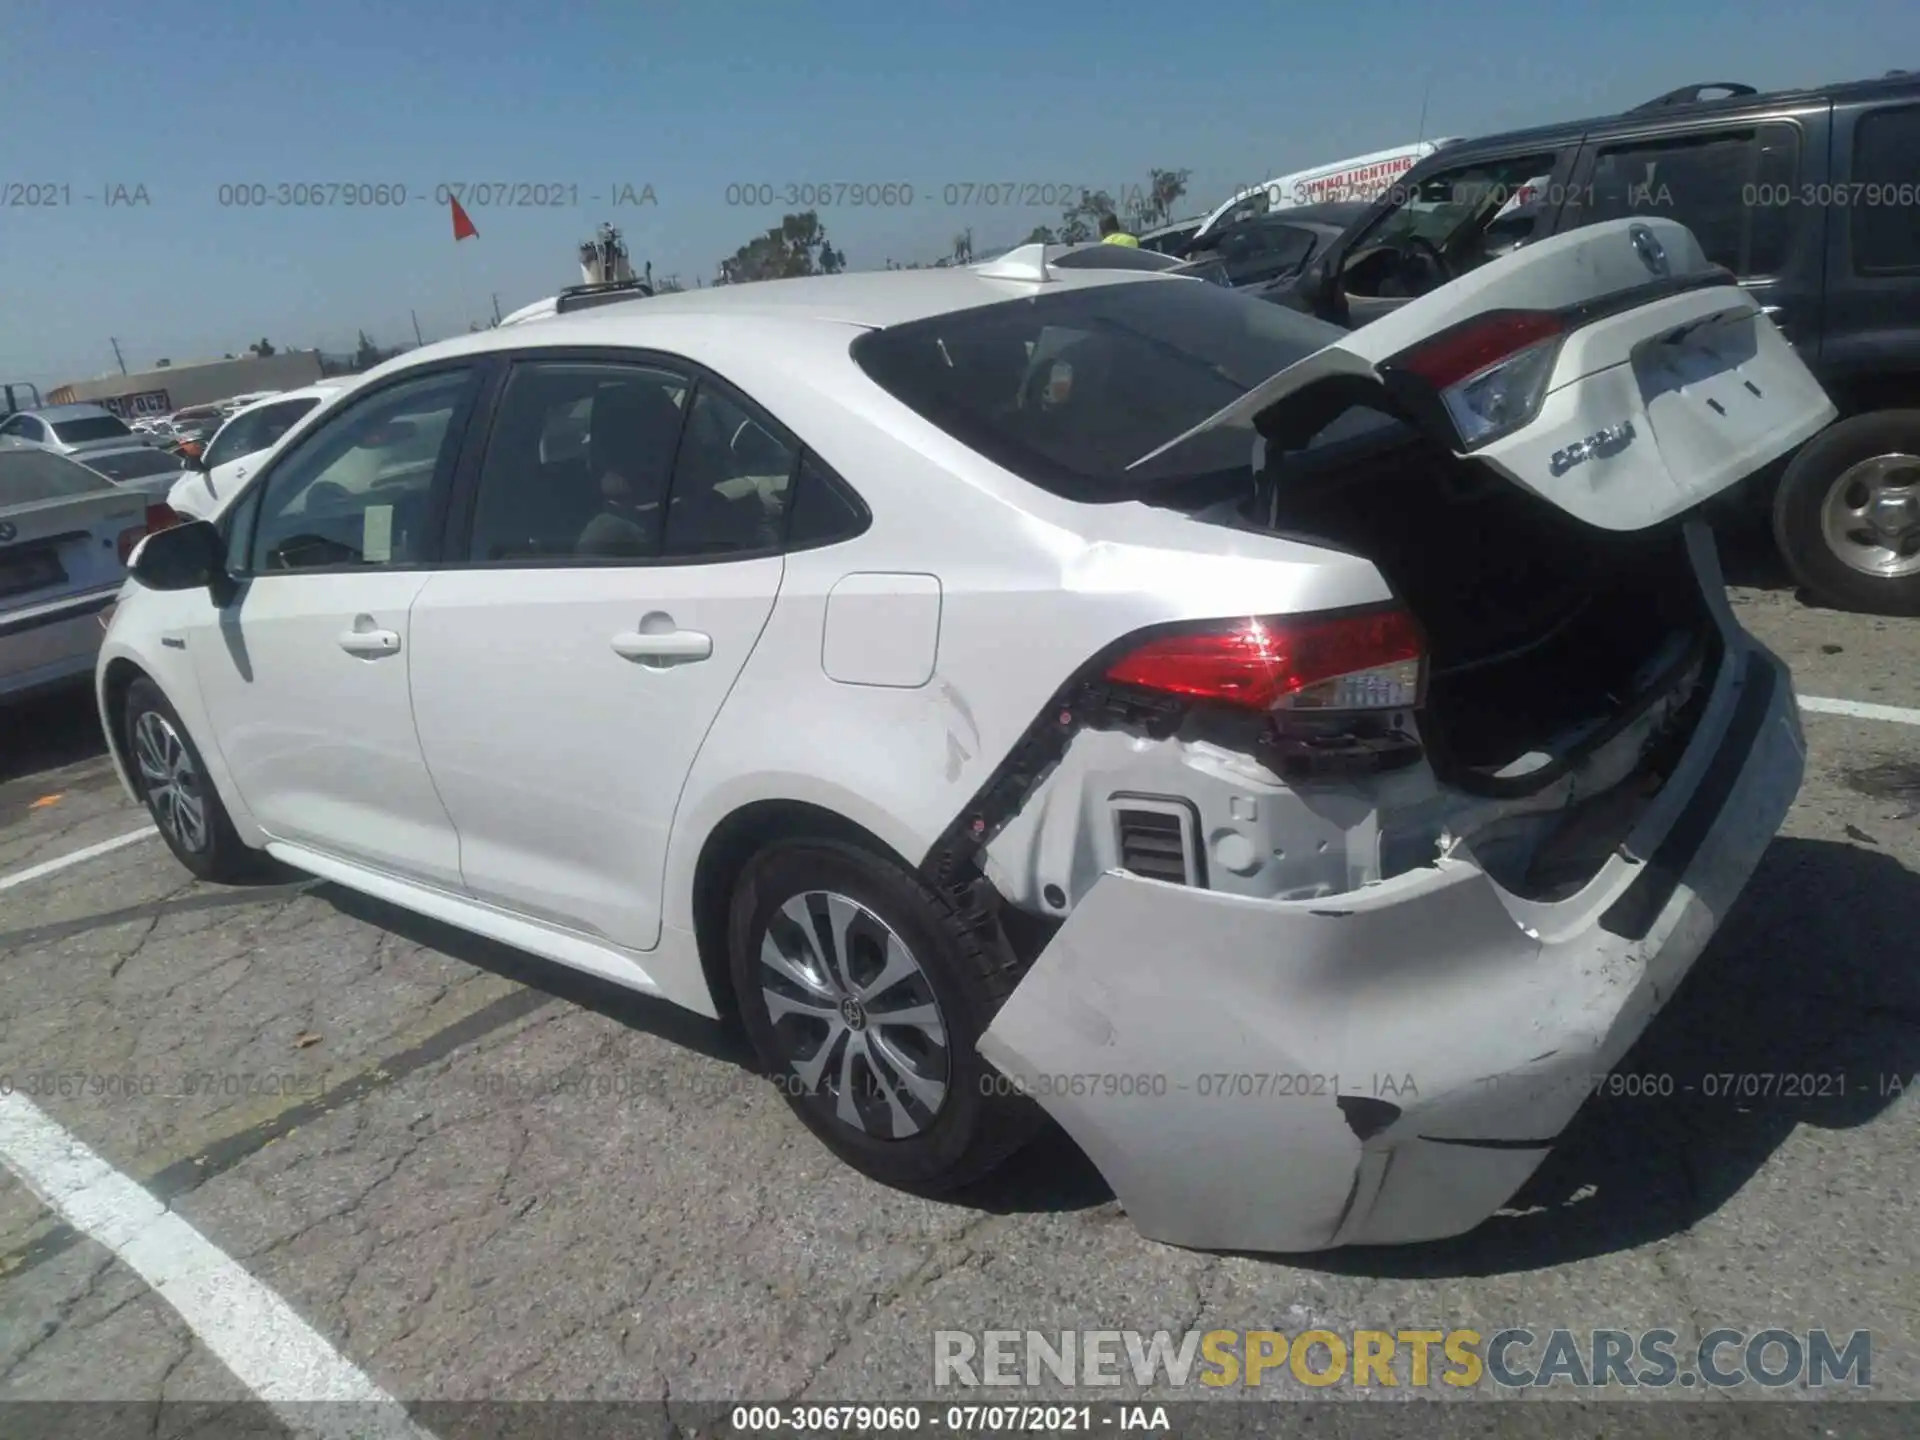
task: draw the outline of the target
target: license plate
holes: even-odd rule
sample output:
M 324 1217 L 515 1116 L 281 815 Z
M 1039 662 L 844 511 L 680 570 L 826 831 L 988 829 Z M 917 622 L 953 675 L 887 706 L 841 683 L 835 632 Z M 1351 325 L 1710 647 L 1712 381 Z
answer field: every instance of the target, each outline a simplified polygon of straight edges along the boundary
M 0 555 L 0 597 L 35 590 L 66 582 L 67 576 L 56 554 L 51 550 L 40 550 L 14 555 Z

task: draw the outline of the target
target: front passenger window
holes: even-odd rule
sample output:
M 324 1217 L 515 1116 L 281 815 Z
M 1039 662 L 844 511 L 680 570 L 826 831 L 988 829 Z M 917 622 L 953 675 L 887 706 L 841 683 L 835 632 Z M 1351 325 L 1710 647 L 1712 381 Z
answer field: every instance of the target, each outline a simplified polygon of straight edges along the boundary
M 249 555 L 252 573 L 348 566 L 409 566 L 428 558 L 430 501 L 437 476 L 446 471 L 456 432 L 454 422 L 471 388 L 473 371 L 438 372 L 384 389 L 353 403 L 292 446 L 269 471 Z
M 664 524 L 668 485 L 688 387 L 685 377 L 664 369 L 639 365 L 536 361 L 516 365 L 498 406 L 478 484 L 469 553 L 471 561 L 494 563 L 582 558 L 600 560 L 643 559 L 657 555 Z

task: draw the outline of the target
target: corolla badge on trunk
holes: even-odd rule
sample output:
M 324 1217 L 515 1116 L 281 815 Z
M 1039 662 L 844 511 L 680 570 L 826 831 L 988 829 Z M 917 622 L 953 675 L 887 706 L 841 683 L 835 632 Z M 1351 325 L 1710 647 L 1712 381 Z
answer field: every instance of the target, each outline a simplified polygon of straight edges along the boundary
M 1650 228 L 1642 224 L 1635 224 L 1629 228 L 1629 235 L 1636 252 L 1650 273 L 1656 277 L 1666 277 L 1670 272 L 1670 266 L 1665 248 Z
M 1582 440 L 1554 452 L 1550 459 L 1550 471 L 1556 477 L 1564 474 L 1577 465 L 1591 458 L 1603 458 L 1619 453 L 1635 438 L 1635 430 L 1631 421 L 1625 421 L 1596 432 Z

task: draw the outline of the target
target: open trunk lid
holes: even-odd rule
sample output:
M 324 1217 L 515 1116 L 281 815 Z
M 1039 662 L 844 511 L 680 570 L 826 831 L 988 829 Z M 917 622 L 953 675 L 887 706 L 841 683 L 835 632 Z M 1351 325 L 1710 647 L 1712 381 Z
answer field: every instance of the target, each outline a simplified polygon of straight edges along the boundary
M 1399 414 L 1457 455 L 1473 458 L 1585 522 L 1609 530 L 1640 530 L 1687 511 L 1745 478 L 1824 428 L 1837 414 L 1832 402 L 1772 322 L 1726 271 L 1708 261 L 1690 231 L 1675 221 L 1656 218 L 1611 222 L 1572 231 L 1497 259 L 1299 361 L 1129 467 L 1164 469 L 1199 438 L 1225 428 L 1245 428 L 1250 440 L 1301 449 L 1342 412 L 1364 404 Z M 1477 440 L 1457 425 L 1441 392 L 1475 384 L 1483 369 L 1443 388 L 1421 377 L 1422 357 L 1451 345 L 1471 356 L 1476 334 L 1503 317 L 1546 334 L 1536 347 L 1541 372 L 1522 422 Z

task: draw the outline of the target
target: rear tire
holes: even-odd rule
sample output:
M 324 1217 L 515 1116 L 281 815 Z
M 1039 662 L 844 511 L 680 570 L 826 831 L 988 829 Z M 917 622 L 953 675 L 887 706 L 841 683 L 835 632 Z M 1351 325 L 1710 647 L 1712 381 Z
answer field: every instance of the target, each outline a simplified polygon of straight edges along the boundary
M 801 1119 L 828 1148 L 858 1171 L 885 1184 L 923 1194 L 941 1194 L 982 1178 L 1016 1152 L 1045 1122 L 1036 1105 L 1015 1093 L 977 1051 L 977 1042 L 1012 986 L 1012 977 L 957 920 L 941 898 L 903 867 L 853 846 L 827 840 L 777 843 L 749 861 L 734 891 L 729 928 L 731 977 L 741 1019 L 765 1070 Z
M 123 716 L 123 734 L 130 774 L 163 840 L 181 864 L 200 879 L 223 883 L 238 883 L 274 874 L 273 861 L 242 843 L 208 774 L 205 762 L 173 707 L 152 681 L 142 677 L 129 685 Z
M 1920 615 L 1920 410 L 1889 410 L 1860 415 L 1834 424 L 1803 447 L 1787 467 L 1774 498 L 1773 521 L 1775 540 L 1796 580 L 1818 598 L 1845 609 L 1890 615 Z

